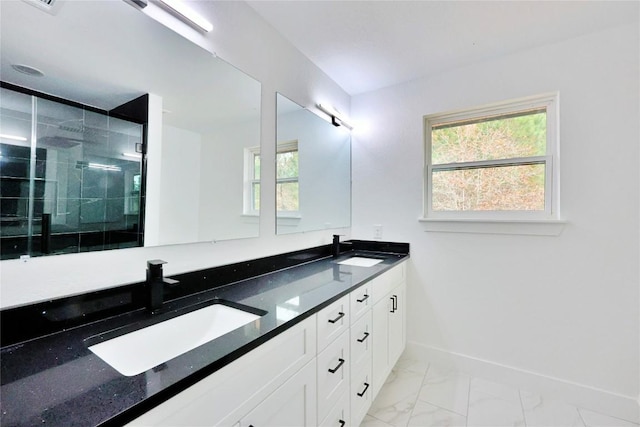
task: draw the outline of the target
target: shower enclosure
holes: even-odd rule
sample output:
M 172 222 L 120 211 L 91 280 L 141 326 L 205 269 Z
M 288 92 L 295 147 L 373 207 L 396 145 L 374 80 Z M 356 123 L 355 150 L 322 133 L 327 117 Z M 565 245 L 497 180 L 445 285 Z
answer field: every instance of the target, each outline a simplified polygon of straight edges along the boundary
M 53 254 L 82 252 L 139 246 L 143 246 L 144 188 L 142 153 L 144 144 L 144 124 L 114 117 L 114 113 L 91 108 L 4 84 L 0 90 L 0 258 L 5 259 Z

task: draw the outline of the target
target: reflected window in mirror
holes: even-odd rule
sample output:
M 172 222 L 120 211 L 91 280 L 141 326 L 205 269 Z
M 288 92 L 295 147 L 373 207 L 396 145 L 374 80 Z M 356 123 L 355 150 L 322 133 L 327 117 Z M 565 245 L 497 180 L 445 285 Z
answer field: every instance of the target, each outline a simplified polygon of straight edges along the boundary
M 333 228 L 349 227 L 351 222 L 351 141 L 349 131 L 343 127 L 335 127 L 330 122 L 277 93 L 277 155 L 276 176 L 277 234 L 286 234 Z
M 245 169 L 244 204 L 244 214 L 250 216 L 258 216 L 260 208 L 260 168 L 261 162 L 260 151 L 260 147 L 250 147 L 245 149 Z
M 107 112 L 39 94 L 4 83 L 0 95 L 0 223 L 1 259 L 13 259 L 25 255 L 34 256 L 92 251 L 143 246 L 143 212 L 141 208 L 143 196 L 142 162 L 143 124 L 114 117 Z
M 286 216 L 295 217 L 299 215 L 300 206 L 299 193 L 299 161 L 298 140 L 277 143 L 276 164 L 276 205 L 279 216 Z
M 276 158 L 276 173 L 277 177 L 276 192 L 276 204 L 279 215 L 297 216 L 299 210 L 298 159 L 298 141 L 290 141 L 285 143 L 278 143 Z M 245 215 L 258 215 L 260 206 L 260 169 L 261 159 L 259 146 L 245 149 L 245 186 L 244 190 L 245 208 Z

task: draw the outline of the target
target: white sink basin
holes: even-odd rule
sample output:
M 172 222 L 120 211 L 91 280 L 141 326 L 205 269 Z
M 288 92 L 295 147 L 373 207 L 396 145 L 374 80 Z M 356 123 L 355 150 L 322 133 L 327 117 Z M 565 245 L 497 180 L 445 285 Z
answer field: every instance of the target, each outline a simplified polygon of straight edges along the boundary
M 199 346 L 260 318 L 260 316 L 221 304 L 214 304 L 167 320 L 88 347 L 92 352 L 125 376 L 134 376 L 150 369 Z
M 339 262 L 337 264 L 365 267 L 370 267 L 382 262 L 383 260 L 375 258 L 372 258 L 355 256 Z

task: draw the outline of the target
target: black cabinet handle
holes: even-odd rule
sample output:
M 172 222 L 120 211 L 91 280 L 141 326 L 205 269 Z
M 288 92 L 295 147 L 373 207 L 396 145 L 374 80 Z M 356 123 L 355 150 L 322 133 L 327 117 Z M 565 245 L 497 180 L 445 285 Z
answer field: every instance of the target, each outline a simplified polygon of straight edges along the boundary
M 359 397 L 363 397 L 366 392 L 368 389 L 370 384 L 365 382 L 365 384 L 364 382 L 365 387 L 361 393 L 357 393 L 357 394 Z
M 361 303 L 365 301 L 369 298 L 369 295 L 368 294 L 364 294 L 362 298 L 360 299 L 355 300 L 359 303 Z
M 328 322 L 333 324 L 334 323 L 335 323 L 345 316 L 345 313 L 343 312 L 339 312 L 339 315 L 334 319 L 329 319 Z
M 361 343 L 362 343 L 367 339 L 370 334 L 368 332 L 364 332 L 364 334 L 363 338 L 359 339 L 356 340 Z
M 343 420 L 339 420 L 340 427 L 344 427 L 346 424 L 347 423 Z
M 336 367 L 332 369 L 328 369 L 329 372 L 332 373 L 332 374 L 337 372 L 343 364 L 344 364 L 345 360 L 341 358 L 338 358 L 339 362 L 337 366 Z
M 392 308 L 390 312 L 393 313 L 395 313 L 396 312 L 398 307 L 397 304 L 397 295 L 394 295 L 390 297 L 390 298 L 392 302 Z

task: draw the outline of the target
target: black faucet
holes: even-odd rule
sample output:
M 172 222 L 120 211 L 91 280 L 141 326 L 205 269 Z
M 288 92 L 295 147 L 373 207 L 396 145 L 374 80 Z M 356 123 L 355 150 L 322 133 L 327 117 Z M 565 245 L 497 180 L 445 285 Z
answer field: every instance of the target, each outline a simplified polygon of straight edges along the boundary
M 340 251 L 341 245 L 353 246 L 351 242 L 340 242 L 340 237 L 341 235 L 334 234 L 333 237 L 332 250 L 332 254 L 333 258 L 337 258 L 340 254 Z
M 163 306 L 164 290 L 164 284 L 177 284 L 179 281 L 172 279 L 163 277 L 163 270 L 162 265 L 168 262 L 158 259 L 157 259 L 147 261 L 146 281 L 147 299 L 147 304 L 146 306 L 149 311 L 153 313 L 159 310 Z

